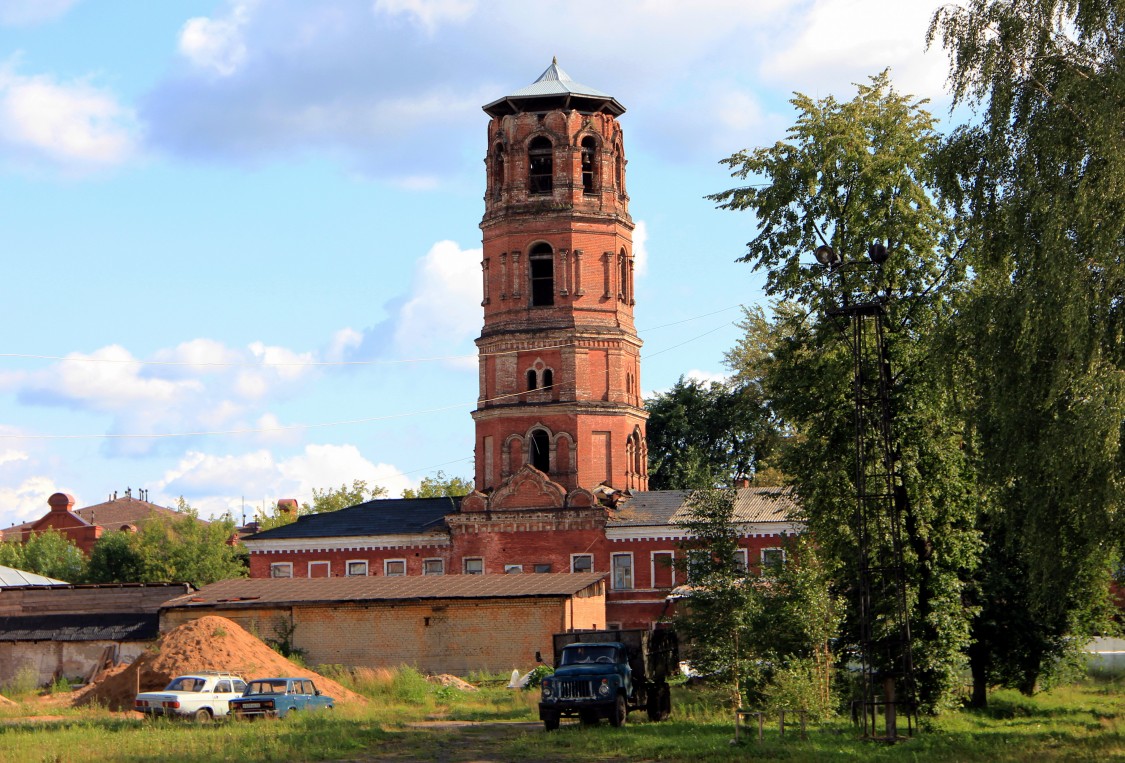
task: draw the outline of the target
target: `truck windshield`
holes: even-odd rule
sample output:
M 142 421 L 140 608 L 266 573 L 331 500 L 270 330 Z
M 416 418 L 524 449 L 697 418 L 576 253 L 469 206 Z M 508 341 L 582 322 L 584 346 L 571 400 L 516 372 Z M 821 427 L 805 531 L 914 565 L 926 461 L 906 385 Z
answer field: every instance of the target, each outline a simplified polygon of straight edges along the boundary
M 589 664 L 598 663 L 613 663 L 615 659 L 616 648 L 611 646 L 597 645 L 576 645 L 566 647 L 563 651 L 561 665 Z

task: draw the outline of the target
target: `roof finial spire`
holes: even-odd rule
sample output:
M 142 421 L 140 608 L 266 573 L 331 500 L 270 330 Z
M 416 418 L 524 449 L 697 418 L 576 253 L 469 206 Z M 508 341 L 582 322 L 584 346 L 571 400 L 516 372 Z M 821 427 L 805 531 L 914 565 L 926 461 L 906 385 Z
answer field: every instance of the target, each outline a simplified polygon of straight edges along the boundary
M 557 56 L 553 56 L 552 60 L 552 64 L 555 65 L 557 65 Z

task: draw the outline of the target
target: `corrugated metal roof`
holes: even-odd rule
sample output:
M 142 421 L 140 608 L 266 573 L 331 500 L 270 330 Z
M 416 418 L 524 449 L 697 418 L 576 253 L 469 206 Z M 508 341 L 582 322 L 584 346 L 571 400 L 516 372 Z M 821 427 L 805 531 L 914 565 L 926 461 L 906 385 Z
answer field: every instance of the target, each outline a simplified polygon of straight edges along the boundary
M 398 600 L 545 597 L 571 596 L 603 579 L 606 573 L 471 575 L 270 579 L 266 578 L 231 579 L 206 586 L 197 592 L 173 599 L 165 603 L 164 608 L 248 606 L 271 604 L 359 601 L 391 601 Z
M 688 501 L 693 491 L 639 491 L 622 501 L 612 512 L 606 527 L 654 526 L 682 524 L 689 516 L 691 509 Z M 788 522 L 794 521 L 797 507 L 790 489 L 770 487 L 737 488 L 734 509 L 734 521 L 741 523 Z
M 136 614 L 126 613 L 96 613 L 92 614 L 43 614 L 0 617 L 0 641 L 60 641 L 71 642 L 94 641 L 142 641 L 155 639 L 159 632 L 159 613 Z
M 13 568 L 0 566 L 0 587 L 23 586 L 33 586 L 66 585 L 66 581 L 58 580 Z
M 458 511 L 461 498 L 442 497 L 418 499 L 377 499 L 333 512 L 303 515 L 295 522 L 248 536 L 244 540 L 272 540 L 296 538 L 312 538 L 412 534 L 444 531 L 444 516 Z
M 576 82 L 564 71 L 557 65 L 557 60 L 553 60 L 552 64 L 530 85 L 511 93 L 508 97 L 512 98 L 546 96 L 566 94 L 573 94 L 586 95 L 603 98 L 612 98 L 609 95 L 593 88 Z

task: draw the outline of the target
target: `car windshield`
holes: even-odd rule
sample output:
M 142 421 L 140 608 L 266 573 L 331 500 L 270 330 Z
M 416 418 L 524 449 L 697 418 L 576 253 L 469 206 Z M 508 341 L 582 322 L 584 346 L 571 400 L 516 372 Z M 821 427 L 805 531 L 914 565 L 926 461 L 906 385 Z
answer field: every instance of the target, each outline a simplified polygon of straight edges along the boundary
M 250 682 L 245 693 L 246 696 L 264 694 L 284 694 L 286 689 L 286 680 L 256 680 Z
M 202 692 L 206 680 L 201 678 L 191 677 L 178 677 L 171 682 L 165 689 L 167 691 L 192 692 Z
M 568 646 L 563 652 L 561 663 L 563 665 L 602 663 L 614 663 L 616 647 L 600 645 L 592 646 L 588 645 Z

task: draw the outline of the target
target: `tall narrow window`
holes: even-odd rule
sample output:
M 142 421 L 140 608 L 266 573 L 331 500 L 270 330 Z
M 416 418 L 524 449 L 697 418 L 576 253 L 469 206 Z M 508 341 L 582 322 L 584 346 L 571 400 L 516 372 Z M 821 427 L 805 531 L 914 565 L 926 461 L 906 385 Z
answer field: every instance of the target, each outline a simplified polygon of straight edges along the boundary
M 527 390 L 530 391 L 537 389 L 537 385 L 536 372 L 534 369 L 529 369 L 526 374 L 527 384 Z
M 630 301 L 630 290 L 628 260 L 628 256 L 624 248 L 620 251 L 619 258 L 619 296 L 621 300 L 627 303 Z
M 594 193 L 596 188 L 596 140 L 592 137 L 586 137 L 581 142 L 581 163 L 583 192 L 589 194 Z
M 550 306 L 554 304 L 554 254 L 551 246 L 545 243 L 540 243 L 531 249 L 529 255 L 532 301 L 532 306 Z
M 631 553 L 615 554 L 611 557 L 612 586 L 614 590 L 629 590 L 633 588 L 633 557 Z
M 553 386 L 553 374 L 552 370 L 548 368 L 542 372 L 542 388 L 549 388 Z
M 494 150 L 493 177 L 493 194 L 494 198 L 501 198 L 504 182 L 504 147 L 498 143 Z
M 550 472 L 550 452 L 549 435 L 544 430 L 536 430 L 532 435 L 529 445 L 530 451 L 530 459 L 532 466 L 545 473 Z
M 528 147 L 529 169 L 529 193 L 535 195 L 550 194 L 553 189 L 553 146 L 547 138 L 540 136 L 531 140 Z

